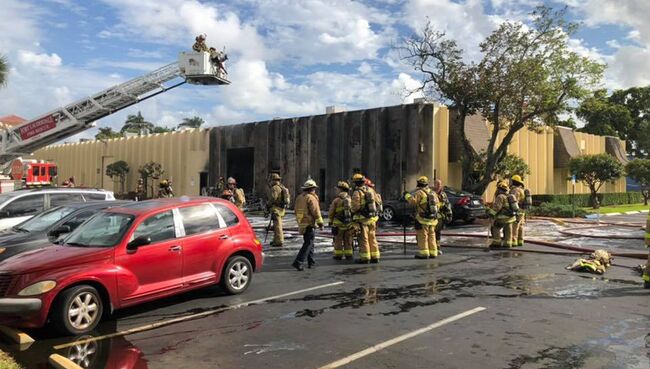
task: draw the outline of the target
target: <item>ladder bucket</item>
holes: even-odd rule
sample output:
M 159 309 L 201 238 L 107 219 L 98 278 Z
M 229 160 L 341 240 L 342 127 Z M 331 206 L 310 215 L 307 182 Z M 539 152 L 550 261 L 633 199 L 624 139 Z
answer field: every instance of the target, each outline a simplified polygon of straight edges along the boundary
M 207 52 L 180 52 L 178 63 L 180 71 L 187 83 L 201 85 L 225 85 L 230 84 L 230 81 L 226 79 L 226 74 L 210 61 L 210 54 Z

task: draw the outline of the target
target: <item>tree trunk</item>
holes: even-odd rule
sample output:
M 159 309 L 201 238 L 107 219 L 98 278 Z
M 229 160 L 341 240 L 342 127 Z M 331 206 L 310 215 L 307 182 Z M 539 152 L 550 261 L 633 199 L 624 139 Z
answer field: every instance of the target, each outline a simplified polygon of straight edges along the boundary
M 594 188 L 590 189 L 591 193 L 591 200 L 592 208 L 594 209 L 596 209 L 600 208 L 600 204 L 597 196 L 597 192 Z
M 648 201 L 650 197 L 650 192 L 649 190 L 645 190 L 641 192 L 643 193 L 642 194 L 644 199 L 644 206 L 648 206 Z

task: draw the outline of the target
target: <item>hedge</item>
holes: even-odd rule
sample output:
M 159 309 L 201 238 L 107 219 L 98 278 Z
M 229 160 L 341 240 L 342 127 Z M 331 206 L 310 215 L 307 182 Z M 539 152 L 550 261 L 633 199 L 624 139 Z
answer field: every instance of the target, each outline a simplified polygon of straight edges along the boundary
M 573 216 L 574 208 L 570 205 L 557 204 L 547 203 L 542 203 L 541 205 L 532 207 L 527 213 L 534 216 L 541 216 L 563 218 L 569 218 Z M 587 212 L 583 209 L 579 207 L 575 207 L 575 217 L 583 217 L 587 215 Z
M 643 197 L 641 192 L 624 192 L 620 193 L 600 193 L 597 195 L 601 206 L 621 205 L 643 203 Z M 563 205 L 572 205 L 572 195 L 568 194 L 559 194 L 557 195 L 532 195 L 534 205 L 535 204 L 541 204 L 545 203 Z M 576 207 L 591 207 L 590 194 L 576 194 L 573 195 Z

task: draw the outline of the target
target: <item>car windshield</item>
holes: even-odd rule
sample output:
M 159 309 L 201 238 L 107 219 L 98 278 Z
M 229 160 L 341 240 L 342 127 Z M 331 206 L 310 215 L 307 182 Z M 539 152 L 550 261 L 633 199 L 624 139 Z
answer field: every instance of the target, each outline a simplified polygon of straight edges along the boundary
M 21 231 L 36 232 L 45 230 L 75 210 L 74 208 L 63 206 L 59 207 L 56 207 L 43 212 L 24 222 L 15 226 L 14 229 Z
M 126 214 L 106 212 L 102 212 L 94 216 L 80 226 L 67 237 L 62 244 L 73 246 L 104 247 L 110 247 L 114 246 L 119 242 L 126 231 L 134 220 L 134 216 Z
M 15 195 L 11 193 L 6 193 L 4 194 L 0 194 L 0 205 L 4 204 L 6 202 L 11 199 L 15 197 Z

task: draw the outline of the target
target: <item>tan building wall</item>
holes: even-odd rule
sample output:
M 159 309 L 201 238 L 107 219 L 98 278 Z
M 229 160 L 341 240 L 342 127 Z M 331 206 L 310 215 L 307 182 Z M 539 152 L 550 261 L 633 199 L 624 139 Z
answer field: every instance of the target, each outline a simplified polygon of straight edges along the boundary
M 574 132 L 579 149 L 582 155 L 591 155 L 606 152 L 605 137 L 579 132 Z M 553 176 L 554 182 L 554 193 L 559 194 L 568 194 L 572 193 L 572 186 L 568 167 L 566 168 L 554 168 Z M 624 177 L 614 182 L 605 184 L 598 193 L 621 192 L 626 192 L 626 178 Z M 575 185 L 575 193 L 589 193 L 588 187 L 579 182 Z
M 135 189 L 139 177 L 138 168 L 147 162 L 154 161 L 160 163 L 165 171 L 164 178 L 173 179 L 173 187 L 177 195 L 185 195 L 196 196 L 200 194 L 200 172 L 207 172 L 208 156 L 209 129 L 192 129 L 168 133 L 113 139 L 102 141 L 93 141 L 49 146 L 34 153 L 32 158 L 55 161 L 59 168 L 58 180 L 59 184 L 71 176 L 75 176 L 77 185 L 102 188 L 119 192 L 119 183 L 115 183 L 108 177 L 104 175 L 106 166 L 122 159 L 129 164 L 130 170 L 126 183 L 127 192 Z M 157 187 L 157 182 L 153 184 Z
M 398 198 L 402 190 L 401 177 L 405 179 L 409 189 L 414 187 L 418 175 L 441 178 L 448 187 L 461 188 L 462 170 L 459 162 L 449 162 L 450 158 L 457 157 L 458 146 L 451 145 L 450 112 L 444 105 L 424 103 L 395 106 L 269 121 L 134 137 L 49 146 L 35 153 L 33 158 L 56 161 L 59 167 L 59 182 L 74 175 L 80 185 L 100 187 L 119 192 L 119 185 L 104 175 L 106 166 L 118 160 L 126 161 L 131 169 L 126 182 L 127 191 L 134 191 L 139 175 L 137 169 L 149 160 L 161 163 L 166 173 L 164 177 L 174 180 L 174 188 L 177 195 L 200 195 L 201 176 L 204 184 L 211 187 L 219 176 L 231 175 L 233 168 L 228 168 L 230 151 L 249 148 L 254 150 L 252 163 L 242 163 L 232 160 L 235 170 L 243 165 L 250 166 L 249 191 L 260 193 L 266 190 L 266 179 L 271 170 L 279 170 L 293 194 L 310 174 L 320 183 L 324 202 L 332 198 L 337 180 L 349 178 L 354 168 L 359 168 L 373 179 L 386 199 Z M 554 168 L 554 131 L 548 128 L 539 133 L 524 129 L 515 134 L 508 151 L 521 157 L 528 163 L 532 173 L 524 181 L 534 194 L 571 193 L 571 186 L 568 177 L 568 168 Z M 582 154 L 606 153 L 605 137 L 568 131 L 569 138 L 573 134 Z M 625 178 L 604 187 L 601 192 L 625 192 Z M 485 192 L 486 201 L 492 201 L 495 186 L 493 182 Z M 578 183 L 575 193 L 587 193 L 588 189 Z M 475 140 L 485 140 L 484 136 L 476 135 Z M 482 120 L 477 124 L 487 124 Z
M 519 156 L 529 165 L 531 174 L 525 178 L 526 187 L 530 189 L 533 194 L 564 194 L 571 193 L 571 183 L 569 179 L 568 168 L 554 168 L 554 130 L 546 127 L 541 133 L 524 129 L 517 132 L 508 148 L 508 152 Z M 577 132 L 573 132 L 583 155 L 605 153 L 605 137 Z M 462 183 L 462 170 L 460 162 L 449 163 L 449 178 L 448 182 L 451 187 L 460 188 Z M 600 191 L 601 193 L 610 192 L 626 192 L 626 181 L 624 177 L 611 184 L 607 183 Z M 484 194 L 485 201 L 492 202 L 496 188 L 496 182 L 492 182 Z M 576 193 L 589 193 L 589 188 L 579 183 L 576 186 Z

